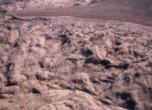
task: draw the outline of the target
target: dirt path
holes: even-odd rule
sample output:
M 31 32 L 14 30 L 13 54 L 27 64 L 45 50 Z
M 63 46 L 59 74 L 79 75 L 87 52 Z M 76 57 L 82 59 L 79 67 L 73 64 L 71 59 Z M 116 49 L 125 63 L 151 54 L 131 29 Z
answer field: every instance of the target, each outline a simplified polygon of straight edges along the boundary
M 44 17 L 61 16 L 70 16 L 84 18 L 104 19 L 109 19 L 125 21 L 133 22 L 146 25 L 152 25 L 152 2 L 149 0 L 141 1 L 143 0 L 134 0 L 136 1 L 126 0 L 123 1 L 119 0 L 112 0 L 114 1 L 109 0 L 109 1 L 88 6 L 80 6 L 66 7 L 54 8 L 48 7 L 42 10 L 38 9 L 33 9 L 29 11 L 25 11 L 17 12 L 14 14 L 12 15 L 18 18 L 24 19 L 28 19 L 38 17 Z

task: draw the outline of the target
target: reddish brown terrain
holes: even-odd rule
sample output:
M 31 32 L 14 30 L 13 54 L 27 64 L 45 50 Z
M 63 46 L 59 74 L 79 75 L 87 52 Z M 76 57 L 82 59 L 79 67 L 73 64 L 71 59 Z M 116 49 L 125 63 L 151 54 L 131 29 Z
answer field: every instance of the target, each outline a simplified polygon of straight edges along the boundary
M 151 0 L 69 0 L 4 0 L 0 0 L 0 110 L 152 110 L 152 23 L 152 4 Z

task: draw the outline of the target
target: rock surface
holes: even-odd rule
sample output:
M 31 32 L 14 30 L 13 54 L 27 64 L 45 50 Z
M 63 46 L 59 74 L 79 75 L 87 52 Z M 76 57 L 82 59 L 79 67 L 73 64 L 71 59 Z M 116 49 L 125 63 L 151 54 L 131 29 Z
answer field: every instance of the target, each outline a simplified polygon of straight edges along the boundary
M 123 22 L 111 20 L 102 20 L 82 19 L 70 17 L 56 17 L 49 19 L 43 19 L 39 18 L 32 20 L 27 20 L 23 21 L 14 19 L 6 20 L 8 15 L 3 15 L 4 22 L 0 22 L 0 109 L 3 110 L 152 110 L 152 58 L 152 27 L 144 26 L 127 22 Z M 31 0 L 28 4 L 35 0 Z
M 79 5 L 90 5 L 96 3 L 104 1 L 102 0 L 0 0 L 1 3 L 5 5 L 1 6 L 7 8 L 7 10 L 12 11 L 27 10 L 34 8 L 42 9 L 46 7 L 67 7 Z

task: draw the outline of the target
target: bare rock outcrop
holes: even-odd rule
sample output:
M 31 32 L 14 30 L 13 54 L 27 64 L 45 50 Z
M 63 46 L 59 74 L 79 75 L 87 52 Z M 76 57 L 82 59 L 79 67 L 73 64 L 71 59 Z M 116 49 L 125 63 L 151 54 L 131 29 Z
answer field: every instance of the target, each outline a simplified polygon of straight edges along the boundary
M 3 110 L 151 110 L 152 108 L 152 31 L 151 33 L 152 27 L 126 22 L 111 20 L 83 19 L 72 17 L 68 17 L 36 18 L 25 20 L 14 18 L 7 15 L 6 11 L 12 10 L 22 10 L 28 8 L 35 3 L 35 7 L 50 5 L 51 7 L 60 6 L 69 6 L 85 4 L 89 5 L 105 0 L 94 0 L 96 1 L 88 0 L 48 0 L 44 1 L 32 0 L 28 1 L 16 0 L 1 0 L 5 5 L 1 6 L 7 10 L 1 10 L 0 21 L 0 109 Z

